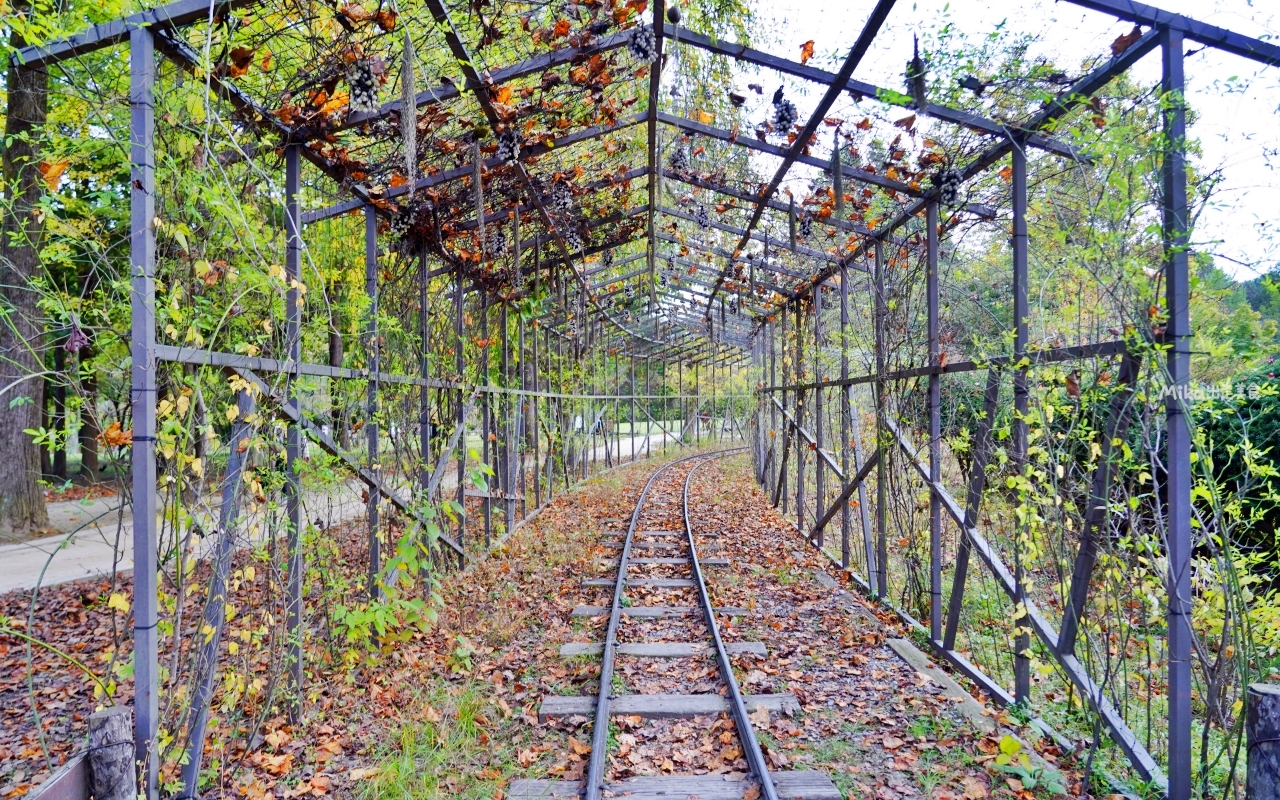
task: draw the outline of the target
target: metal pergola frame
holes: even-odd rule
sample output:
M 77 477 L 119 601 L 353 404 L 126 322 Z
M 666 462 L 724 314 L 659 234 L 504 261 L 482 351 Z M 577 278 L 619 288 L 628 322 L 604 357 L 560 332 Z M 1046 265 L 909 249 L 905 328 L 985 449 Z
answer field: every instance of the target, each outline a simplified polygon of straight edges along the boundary
M 376 409 L 380 383 L 407 383 L 421 388 L 423 453 L 430 435 L 426 414 L 431 389 L 457 392 L 459 400 L 452 452 L 476 397 L 482 397 L 487 428 L 494 405 L 533 398 L 551 403 L 629 403 L 658 396 L 635 393 L 633 361 L 655 359 L 669 365 L 740 364 L 747 351 L 766 382 L 757 416 L 757 477 L 778 500 L 792 439 L 797 460 L 813 448 L 819 488 L 828 472 L 844 487 L 837 500 L 808 527 L 798 501 L 797 528 L 819 543 L 839 505 L 845 566 L 849 560 L 848 497 L 861 491 L 869 589 L 882 595 L 886 586 L 883 504 L 876 532 L 866 514 L 864 478 L 884 466 L 887 442 L 899 447 L 930 489 L 931 615 L 927 629 L 935 650 L 1001 702 L 1027 697 L 1027 659 L 1019 654 L 1012 695 L 954 651 L 957 604 L 971 552 L 978 555 L 1013 601 L 1025 603 L 1031 627 L 1097 711 L 1135 769 L 1172 800 L 1191 798 L 1190 464 L 1191 434 L 1182 399 L 1189 379 L 1190 338 L 1185 105 L 1171 102 L 1163 116 L 1168 142 L 1163 166 L 1168 375 L 1166 466 L 1168 470 L 1170 755 L 1167 776 L 1124 724 L 1073 652 L 1096 550 L 1090 541 L 1101 520 L 1090 519 L 1079 555 L 1071 600 L 1058 629 L 1025 596 L 1019 574 L 1004 567 L 975 524 L 1000 375 L 1012 372 L 1018 410 L 1027 408 L 1027 364 L 1118 354 L 1129 358 L 1123 341 L 1033 353 L 1027 340 L 1026 154 L 1028 146 L 1068 159 L 1082 156 L 1043 131 L 1144 56 L 1159 48 L 1163 58 L 1162 89 L 1169 97 L 1182 97 L 1184 42 L 1189 40 L 1267 65 L 1280 65 L 1280 47 L 1131 0 L 1068 0 L 1076 5 L 1151 28 L 1133 44 L 1077 81 L 1030 120 L 1013 126 L 933 103 L 919 103 L 914 112 L 994 137 L 997 141 L 961 170 L 965 182 L 1010 157 L 1013 177 L 1013 298 L 1017 322 L 1013 353 L 983 364 L 939 362 L 939 189 L 922 189 L 803 154 L 824 115 L 843 92 L 876 98 L 883 90 L 852 77 L 895 2 L 880 0 L 837 74 L 664 24 L 665 2 L 655 0 L 653 26 L 660 49 L 670 40 L 827 86 L 826 92 L 790 148 L 760 142 L 659 110 L 662 57 L 649 72 L 648 108 L 613 125 L 586 128 L 524 153 L 514 169 L 529 202 L 469 221 L 475 228 L 516 218 L 531 211 L 551 234 L 531 244 L 553 244 L 568 272 L 592 310 L 580 335 L 595 344 L 590 359 L 604 356 L 603 345 L 632 360 L 631 391 L 551 393 L 539 388 L 538 341 L 564 348 L 565 332 L 535 327 L 532 334 L 533 387 L 515 388 L 432 379 L 426 369 L 417 377 L 381 373 L 375 344 L 368 370 L 349 370 L 301 361 L 299 295 L 303 226 L 343 213 L 363 211 L 368 292 L 377 303 L 377 213 L 367 189 L 355 186 L 352 199 L 304 215 L 299 205 L 302 158 L 334 178 L 335 168 L 226 77 L 205 76 L 215 94 L 252 118 L 258 131 L 284 140 L 287 253 L 286 358 L 277 361 L 157 345 L 155 318 L 155 233 L 154 92 L 157 51 L 189 72 L 200 69 L 199 57 L 172 32 L 255 3 L 250 0 L 177 0 L 165 5 L 92 27 L 70 38 L 21 49 L 14 63 L 46 66 L 127 41 L 130 51 L 131 234 L 134 563 L 135 753 L 146 798 L 158 797 L 158 690 L 156 576 L 156 416 L 157 370 L 161 362 L 196 364 L 237 372 L 271 396 L 276 392 L 258 373 L 287 377 L 279 414 L 288 422 L 289 617 L 292 683 L 296 691 L 302 685 L 300 499 L 296 468 L 304 429 L 325 448 L 342 457 L 336 445 L 304 418 L 292 386 L 301 375 L 369 381 L 369 410 Z M 876 289 L 877 321 L 883 304 L 882 245 L 898 243 L 894 232 L 922 214 L 926 221 L 928 364 L 894 372 L 884 369 L 851 378 L 845 352 L 840 378 L 801 384 L 776 381 L 776 314 L 802 325 L 804 307 L 812 314 L 816 347 L 823 288 L 838 275 L 842 325 L 847 322 L 849 270 L 867 270 Z M 911 198 L 898 217 L 872 230 L 838 219 L 821 223 L 863 238 L 855 250 L 835 255 L 779 242 L 818 267 L 810 277 L 758 263 L 777 280 L 758 281 L 781 299 L 743 304 L 757 314 L 755 329 L 715 324 L 714 304 L 749 242 L 763 239 L 756 229 L 767 210 L 790 211 L 773 196 L 796 162 L 831 170 L 837 176 Z M 647 166 L 591 184 L 596 189 L 647 176 L 648 204 L 590 223 L 598 228 L 629 216 L 646 216 L 644 235 L 573 253 L 532 182 L 522 159 L 645 124 Z M 584 256 L 644 239 L 648 271 L 654 287 L 659 242 L 689 247 L 725 259 L 709 286 L 703 318 L 672 312 L 679 326 L 719 328 L 714 340 L 689 329 L 668 340 L 629 329 L 610 314 L 596 290 L 619 279 L 589 282 L 590 271 L 572 266 Z M 963 507 L 943 485 L 940 469 L 940 375 L 988 368 L 987 421 L 978 434 L 979 456 Z M 586 47 L 557 50 L 482 76 L 442 0 L 424 0 L 464 74 L 464 85 L 443 85 L 415 95 L 417 109 L 471 93 L 495 130 L 500 122 L 487 89 L 587 55 L 626 46 L 626 31 L 602 37 Z M 782 158 L 771 180 L 754 192 L 723 185 L 711 177 L 675 174 L 659 164 L 663 126 Z M 864 382 L 875 386 L 918 377 L 928 378 L 929 431 L 924 457 L 902 428 L 877 407 L 879 435 L 873 456 L 850 447 L 851 387 Z M 658 214 L 691 221 L 685 213 L 661 205 L 660 183 L 667 178 L 751 204 L 746 228 L 712 223 L 741 239 L 732 252 L 682 241 L 659 232 Z M 825 389 L 841 392 L 840 458 L 827 452 L 821 422 L 811 434 L 804 425 L 805 394 L 820 410 Z M 949 611 L 943 603 L 940 536 L 944 512 L 963 530 L 962 548 Z M 384 198 L 478 176 L 500 162 L 476 156 L 471 163 L 386 192 Z M 410 517 L 418 512 L 366 466 L 344 456 L 370 491 L 369 524 L 376 527 L 378 497 L 387 497 Z M 485 498 L 505 504 L 509 531 L 515 523 L 511 435 L 505 431 L 496 491 Z M 762 435 L 767 414 L 776 430 L 778 411 L 786 427 L 780 457 Z M 342 127 L 353 127 L 401 112 L 398 100 L 372 114 L 351 114 Z M 454 284 L 458 338 L 466 290 L 460 273 Z M 184 772 L 187 797 L 193 796 L 199 746 Z M 431 492 L 438 488 L 447 454 L 421 484 Z M 441 541 L 462 557 L 464 527 Z M 502 374 L 510 376 L 510 348 L 503 325 Z M 1025 449 L 1025 424 L 1015 429 L 1015 448 Z M 1094 488 L 1106 489 L 1111 476 L 1100 469 Z M 701 392 L 674 397 L 701 406 Z M 370 425 L 370 452 L 376 457 L 377 427 Z M 371 571 L 377 567 L 377 543 L 371 540 Z M 601 333 L 605 321 L 619 333 L 606 339 Z M 1123 424 L 1122 414 L 1113 413 L 1110 431 Z M 785 277 L 804 278 L 786 290 Z M 862 265 L 874 253 L 875 269 Z

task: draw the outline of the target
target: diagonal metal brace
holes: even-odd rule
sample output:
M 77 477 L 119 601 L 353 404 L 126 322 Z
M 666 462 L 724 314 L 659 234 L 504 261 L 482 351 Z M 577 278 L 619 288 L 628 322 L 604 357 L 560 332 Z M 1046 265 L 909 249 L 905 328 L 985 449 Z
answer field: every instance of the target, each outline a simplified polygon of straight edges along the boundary
M 250 382 L 265 396 L 273 400 L 278 415 L 287 421 L 298 425 L 312 437 L 321 448 L 344 463 L 366 485 L 386 498 L 401 511 L 414 519 L 425 528 L 430 524 L 415 508 L 384 483 L 380 477 L 362 465 L 359 461 L 343 452 L 334 441 L 317 426 L 288 404 L 283 402 L 277 393 L 264 381 L 254 373 L 246 369 L 234 368 L 234 372 Z M 437 538 L 465 559 L 466 554 L 457 542 L 441 531 Z

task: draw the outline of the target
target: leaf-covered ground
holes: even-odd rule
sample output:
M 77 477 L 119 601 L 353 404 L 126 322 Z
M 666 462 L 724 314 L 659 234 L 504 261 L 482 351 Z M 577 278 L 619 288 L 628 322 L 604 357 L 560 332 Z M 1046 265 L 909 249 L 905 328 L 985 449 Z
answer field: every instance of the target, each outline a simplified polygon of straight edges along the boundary
M 582 588 L 583 578 L 610 573 L 607 559 L 618 553 L 599 545 L 619 538 L 645 479 L 657 462 L 647 462 L 600 477 L 557 501 L 511 538 L 500 553 L 445 581 L 440 619 L 429 632 L 408 631 L 375 654 L 358 647 L 358 657 L 343 656 L 314 629 L 309 654 L 307 718 L 293 727 L 266 694 L 241 690 L 246 713 L 220 713 L 205 759 L 219 768 L 205 794 L 258 798 L 308 796 L 501 798 L 513 777 L 580 777 L 590 751 L 590 722 L 582 717 L 540 724 L 536 713 L 543 695 L 594 693 L 598 658 L 561 659 L 561 643 L 601 640 L 604 619 L 571 617 L 574 606 L 608 604 L 604 590 Z M 773 768 L 823 769 L 848 797 L 880 800 L 1048 796 L 993 768 L 1000 744 L 960 722 L 938 686 L 904 664 L 883 642 L 902 633 L 892 619 L 869 607 L 852 608 L 814 578 L 815 570 L 836 571 L 775 514 L 752 482 L 744 456 L 702 466 L 693 481 L 695 533 L 720 535 L 697 539 L 702 557 L 727 556 L 730 566 L 706 568 L 715 605 L 745 607 L 749 613 L 722 626 L 726 641 L 766 641 L 768 658 L 734 657 L 738 679 L 748 693 L 792 692 L 804 709 L 795 717 L 754 718 Z M 0 798 L 24 795 L 83 741 L 86 717 L 95 707 L 93 685 L 61 655 L 32 647 L 30 682 L 25 641 L 0 635 Z M 31 597 L 17 592 L 0 598 L 0 610 L 14 627 L 75 657 L 100 675 L 107 669 L 116 627 L 128 624 L 111 595 L 130 601 L 128 579 L 117 586 L 83 581 L 42 591 L 30 629 L 25 626 Z M 741 771 L 746 767 L 727 719 L 647 721 L 622 717 L 612 740 L 610 776 Z M 655 661 L 622 658 L 618 673 L 626 692 L 706 691 L 716 680 L 710 659 Z M 623 639 L 680 641 L 702 636 L 698 618 L 628 621 Z M 360 576 L 364 530 L 352 524 L 330 532 L 340 554 L 326 568 Z M 275 664 L 263 647 L 248 661 L 224 652 L 224 663 L 240 663 L 245 685 L 270 678 Z M 267 592 L 267 581 L 260 575 L 239 585 L 231 600 L 251 617 L 255 592 Z M 678 528 L 678 494 L 652 511 L 655 527 Z M 692 590 L 662 590 L 647 604 L 697 605 Z M 1079 766 L 1064 756 L 1059 762 L 1072 793 L 1080 793 Z M 126 702 L 132 690 L 127 676 L 120 678 L 116 696 Z M 41 720 L 43 749 L 34 724 L 33 699 Z

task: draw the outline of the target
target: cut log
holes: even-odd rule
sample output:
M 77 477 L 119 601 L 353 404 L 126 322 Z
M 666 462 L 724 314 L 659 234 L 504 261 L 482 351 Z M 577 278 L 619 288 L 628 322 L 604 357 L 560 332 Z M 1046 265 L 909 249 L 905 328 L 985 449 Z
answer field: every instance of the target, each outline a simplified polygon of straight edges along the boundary
M 132 709 L 122 706 L 114 706 L 89 715 L 88 721 L 89 743 L 90 789 L 95 800 L 133 800 L 137 795 L 133 765 L 134 753 Z

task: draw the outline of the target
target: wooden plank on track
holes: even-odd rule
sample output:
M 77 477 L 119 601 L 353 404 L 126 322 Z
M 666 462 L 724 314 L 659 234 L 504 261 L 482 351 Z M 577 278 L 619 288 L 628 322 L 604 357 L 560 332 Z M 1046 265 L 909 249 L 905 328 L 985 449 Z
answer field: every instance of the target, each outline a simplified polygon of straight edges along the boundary
M 618 645 L 615 652 L 622 655 L 651 658 L 688 658 L 710 654 L 714 651 L 709 644 L 701 642 L 663 642 L 661 643 L 624 643 Z M 576 642 L 563 645 L 560 650 L 561 657 L 569 657 L 601 654 L 604 646 L 600 643 L 588 643 Z M 762 642 L 735 642 L 724 645 L 729 656 L 745 654 L 767 656 L 767 646 Z
M 701 608 L 689 606 L 634 606 L 621 609 L 623 616 L 643 618 L 657 618 L 669 616 L 677 616 L 701 613 Z M 609 614 L 609 608 L 601 606 L 594 606 L 582 605 L 574 608 L 570 615 L 574 617 L 588 617 L 605 616 Z M 732 607 L 717 607 L 715 612 L 728 616 L 745 616 L 749 613 L 746 608 Z
M 625 583 L 629 586 L 655 588 L 694 588 L 695 582 L 690 579 L 680 579 L 640 578 L 638 579 L 628 579 Z M 613 587 L 616 582 L 616 578 L 596 578 L 583 581 L 582 587 Z
M 722 775 L 665 775 L 632 778 L 616 783 L 605 783 L 606 796 L 625 797 L 629 800 L 674 800 L 695 795 L 700 800 L 742 800 L 753 781 L 731 780 Z M 779 797 L 785 800 L 841 800 L 842 795 L 825 773 L 817 771 L 770 772 Z M 547 779 L 520 779 L 511 782 L 507 795 L 508 800 L 566 800 L 579 797 L 579 782 Z
M 729 700 L 717 694 L 678 695 L 674 694 L 642 694 L 638 695 L 620 695 L 610 700 L 609 709 L 611 716 L 639 716 L 644 719 L 687 718 L 725 713 L 729 710 Z M 595 714 L 596 697 L 592 696 L 545 696 L 539 710 L 539 720 L 544 722 L 552 718 L 580 715 L 589 717 Z M 792 693 L 749 695 L 743 697 L 748 713 L 764 708 L 772 712 L 790 715 L 800 711 L 799 702 Z
M 687 558 L 656 558 L 631 558 L 628 563 L 632 565 L 666 565 L 675 566 L 688 565 L 691 561 Z M 720 557 L 701 558 L 699 563 L 703 566 L 713 566 L 720 567 L 729 565 L 729 559 Z M 620 559 L 600 559 L 600 564 L 617 566 Z
M 633 542 L 633 549 L 668 550 L 681 549 L 687 545 L 683 543 L 651 542 Z M 608 547 L 621 549 L 624 543 L 620 541 L 602 542 L 601 547 Z

